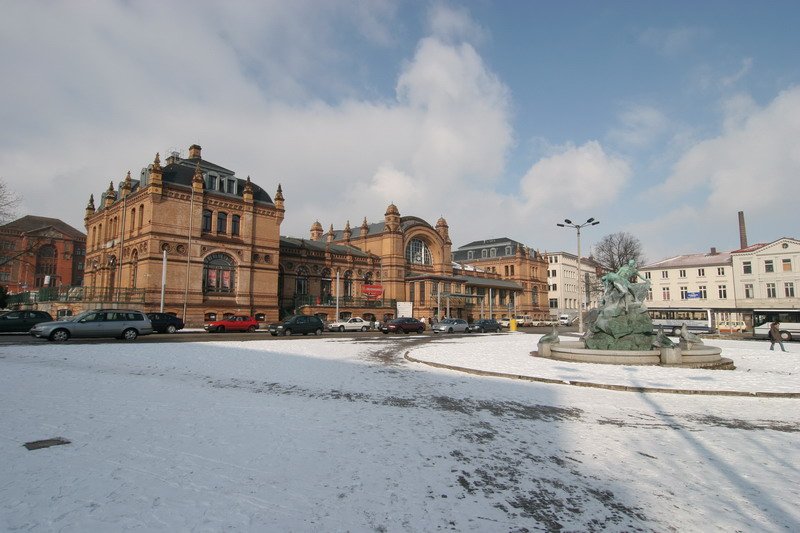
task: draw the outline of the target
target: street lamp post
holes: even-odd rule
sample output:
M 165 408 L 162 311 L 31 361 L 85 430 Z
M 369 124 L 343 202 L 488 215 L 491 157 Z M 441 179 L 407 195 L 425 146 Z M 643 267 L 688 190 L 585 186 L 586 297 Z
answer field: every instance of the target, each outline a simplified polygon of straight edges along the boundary
M 590 217 L 585 223 L 577 224 L 566 218 L 563 223 L 557 223 L 557 226 L 575 228 L 577 232 L 577 245 L 578 267 L 578 279 L 580 280 L 582 272 L 581 265 L 581 228 L 588 226 L 598 225 L 600 222 Z M 586 291 L 583 289 L 581 299 L 581 304 L 578 315 L 579 315 L 579 333 L 584 333 L 583 311 L 587 304 L 586 301 Z

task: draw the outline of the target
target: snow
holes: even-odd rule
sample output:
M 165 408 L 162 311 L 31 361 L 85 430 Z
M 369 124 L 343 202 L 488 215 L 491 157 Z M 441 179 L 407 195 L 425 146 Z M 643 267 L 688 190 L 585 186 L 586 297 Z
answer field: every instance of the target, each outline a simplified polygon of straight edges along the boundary
M 106 531 L 111 530 L 435 531 L 610 530 L 797 531 L 800 527 L 798 399 L 634 393 L 478 376 L 406 361 L 403 355 L 446 364 L 568 380 L 698 389 L 798 392 L 798 344 L 787 344 L 788 354 L 769 352 L 767 342 L 713 341 L 737 364 L 737 371 L 713 371 L 564 363 L 530 357 L 536 335 L 507 334 L 462 336 L 381 336 L 268 339 L 243 342 L 173 343 L 44 344 L 0 347 L 0 530 Z M 24 442 L 57 437 L 69 439 L 72 443 L 28 452 Z

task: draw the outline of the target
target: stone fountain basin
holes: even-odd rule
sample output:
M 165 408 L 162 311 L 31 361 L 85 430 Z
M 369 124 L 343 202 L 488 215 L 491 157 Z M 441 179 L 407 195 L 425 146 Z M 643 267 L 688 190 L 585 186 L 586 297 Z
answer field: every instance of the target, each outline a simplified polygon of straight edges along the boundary
M 679 347 L 634 351 L 596 350 L 586 349 L 583 341 L 566 341 L 553 344 L 538 344 L 538 356 L 564 361 L 622 365 L 652 365 L 730 369 L 734 368 L 732 360 L 721 357 L 721 348 L 704 345 L 698 345 L 686 350 Z

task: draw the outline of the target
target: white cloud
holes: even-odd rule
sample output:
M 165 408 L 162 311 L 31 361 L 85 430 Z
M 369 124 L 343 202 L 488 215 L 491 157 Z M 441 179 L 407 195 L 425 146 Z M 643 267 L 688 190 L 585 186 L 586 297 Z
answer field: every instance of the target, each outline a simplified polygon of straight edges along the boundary
M 438 2 L 430 9 L 428 21 L 431 34 L 445 42 L 456 43 L 464 40 L 478 45 L 487 39 L 487 33 L 474 21 L 466 8 L 447 6 Z
M 619 119 L 620 125 L 610 130 L 609 139 L 629 148 L 639 148 L 649 146 L 665 134 L 669 126 L 669 119 L 659 110 L 651 106 L 641 105 L 631 105 L 620 114 Z
M 597 141 L 590 141 L 581 146 L 567 146 L 559 153 L 542 159 L 533 165 L 522 179 L 520 185 L 524 207 L 528 210 L 549 210 L 549 206 L 558 205 L 560 210 L 569 209 L 580 211 L 596 208 L 613 202 L 623 190 L 631 175 L 631 169 L 627 161 L 621 158 L 607 154 Z
M 784 235 L 796 235 L 799 229 L 797 221 L 797 200 L 800 192 L 800 86 L 781 93 L 765 107 L 759 109 L 749 98 L 739 97 L 736 104 L 726 105 L 723 109 L 730 113 L 724 117 L 725 129 L 719 136 L 697 143 L 682 156 L 663 185 L 654 190 L 652 196 L 668 200 L 674 206 L 667 215 L 658 218 L 654 223 L 677 234 L 686 234 L 688 241 L 703 239 L 705 243 L 723 239 L 729 247 L 737 245 L 736 212 L 742 210 L 746 212 L 751 241 L 769 241 Z M 671 214 L 683 210 L 690 205 L 698 214 L 682 221 Z

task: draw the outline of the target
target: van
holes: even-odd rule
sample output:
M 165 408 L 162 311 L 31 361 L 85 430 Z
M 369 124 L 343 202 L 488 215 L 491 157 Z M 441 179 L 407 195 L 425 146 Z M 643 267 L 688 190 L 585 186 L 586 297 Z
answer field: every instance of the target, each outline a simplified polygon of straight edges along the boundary
M 573 319 L 569 316 L 571 315 L 563 314 L 559 316 L 559 324 L 562 325 L 571 325 Z

